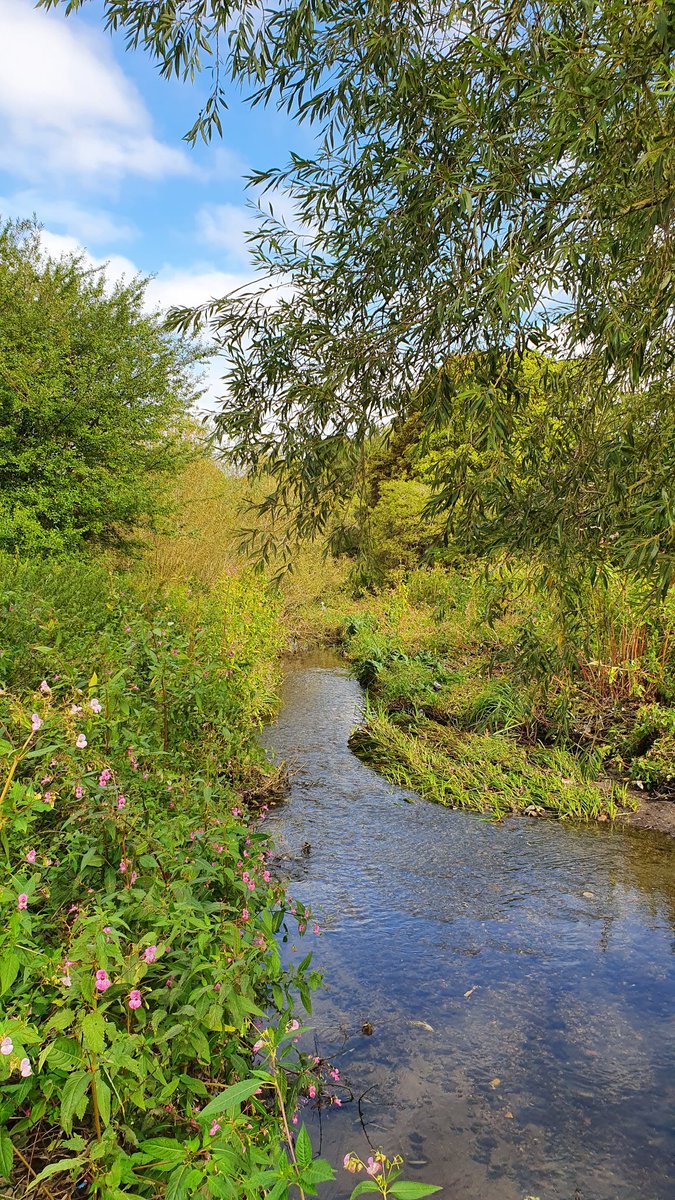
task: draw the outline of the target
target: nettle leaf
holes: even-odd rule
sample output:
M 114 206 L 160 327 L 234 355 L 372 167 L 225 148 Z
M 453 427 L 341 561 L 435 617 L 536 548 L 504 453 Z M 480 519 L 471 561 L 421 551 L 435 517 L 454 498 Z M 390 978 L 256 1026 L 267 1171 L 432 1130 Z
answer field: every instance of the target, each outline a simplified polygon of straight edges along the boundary
M 13 1161 L 13 1146 L 6 1128 L 0 1128 L 0 1177 L 10 1180 Z
M 81 1026 L 83 1043 L 86 1049 L 95 1054 L 101 1054 L 104 1049 L 105 1041 L 104 1037 L 105 1023 L 103 1016 L 100 1012 L 90 1012 L 85 1015 L 81 1022 Z
M 14 950 L 3 951 L 2 960 L 0 963 L 0 995 L 4 994 L 13 984 L 19 972 L 21 960 Z
M 303 1124 L 297 1137 L 295 1145 L 295 1151 L 298 1164 L 301 1168 L 305 1168 L 311 1163 L 313 1154 L 311 1142 L 309 1135 L 305 1126 Z
M 69 1135 L 72 1131 L 73 1119 L 75 1115 L 83 1115 L 86 1104 L 86 1098 L 91 1076 L 87 1071 L 81 1071 L 70 1075 L 64 1084 L 61 1101 L 60 1118 L 63 1129 Z

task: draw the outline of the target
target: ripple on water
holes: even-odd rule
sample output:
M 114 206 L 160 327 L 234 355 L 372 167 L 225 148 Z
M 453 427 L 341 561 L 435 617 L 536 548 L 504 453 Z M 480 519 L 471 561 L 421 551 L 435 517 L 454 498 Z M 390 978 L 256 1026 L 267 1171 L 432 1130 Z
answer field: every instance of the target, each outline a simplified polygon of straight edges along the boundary
M 291 857 L 287 865 L 293 893 L 313 906 L 325 931 L 314 941 L 315 963 L 324 971 L 328 987 L 315 998 L 314 1026 L 321 1053 L 332 1056 L 362 1102 L 311 1115 L 324 1150 L 335 1163 L 350 1147 L 370 1154 L 366 1137 L 411 1161 L 409 1175 L 442 1184 L 451 1200 L 520 1200 L 528 1192 L 547 1200 L 572 1200 L 576 1188 L 586 1200 L 671 1200 L 675 1135 L 672 1122 L 675 1049 L 672 1020 L 675 843 L 656 835 L 523 819 L 497 825 L 415 800 L 387 783 L 352 755 L 346 743 L 362 705 L 362 690 L 326 656 L 289 668 L 280 719 L 265 732 L 265 744 L 294 768 L 289 799 L 270 815 L 271 833 Z M 327 1188 L 326 1197 L 348 1196 L 351 1177 Z M 372 1037 L 360 1033 L 365 1018 L 375 1027 Z M 304 841 L 311 842 L 309 858 L 299 856 Z

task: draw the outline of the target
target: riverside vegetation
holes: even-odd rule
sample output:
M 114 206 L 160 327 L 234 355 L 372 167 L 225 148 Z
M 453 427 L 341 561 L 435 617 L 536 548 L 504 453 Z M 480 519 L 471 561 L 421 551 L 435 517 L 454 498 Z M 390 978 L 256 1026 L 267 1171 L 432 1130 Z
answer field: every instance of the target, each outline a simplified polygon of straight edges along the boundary
M 200 456 L 189 412 L 195 389 L 182 364 L 199 358 L 199 347 L 179 344 L 142 310 L 143 282 L 110 289 L 75 256 L 54 263 L 43 255 L 33 226 L 6 226 L 0 244 L 0 279 L 8 308 L 24 309 L 0 375 L 5 435 L 2 454 L 4 548 L 0 554 L 0 759 L 0 848 L 4 867 L 0 896 L 0 1174 L 15 1195 L 91 1195 L 100 1199 L 204 1196 L 276 1200 L 312 1194 L 335 1170 L 315 1156 L 300 1115 L 304 1105 L 340 1106 L 341 1081 L 335 1066 L 298 1049 L 299 1010 L 311 1013 L 311 993 L 320 983 L 308 950 L 297 968 L 282 967 L 277 939 L 314 937 L 320 929 L 275 877 L 264 822 L 269 798 L 279 793 L 280 777 L 266 765 L 255 735 L 275 707 L 278 661 L 286 639 L 280 592 L 242 568 L 222 532 L 210 543 L 208 517 L 240 487 Z M 437 1190 L 400 1180 L 400 1164 L 381 1156 L 366 1164 L 367 1177 L 356 1188 L 411 1200 Z M 95 361 L 101 387 L 110 372 L 107 406 L 89 404 L 89 377 Z M 34 412 L 28 429 L 22 393 L 29 381 Z

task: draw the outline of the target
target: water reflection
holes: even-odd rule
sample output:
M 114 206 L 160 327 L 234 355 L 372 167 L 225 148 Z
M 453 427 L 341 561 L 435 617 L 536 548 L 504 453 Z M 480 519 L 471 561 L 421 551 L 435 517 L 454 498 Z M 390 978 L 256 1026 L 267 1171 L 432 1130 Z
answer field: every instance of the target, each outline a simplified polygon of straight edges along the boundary
M 272 832 L 286 858 L 290 890 L 318 912 L 324 932 L 314 942 L 315 962 L 325 973 L 328 988 L 317 996 L 313 1021 L 319 1051 L 338 1063 L 356 1098 L 321 1116 L 323 1151 L 337 1163 L 349 1148 L 370 1154 L 368 1143 L 404 1154 L 418 1178 L 443 1184 L 448 1200 L 517 1200 L 530 1193 L 547 1200 L 670 1200 L 673 1194 L 675 1044 L 672 1021 L 674 969 L 673 938 L 675 842 L 655 834 L 516 819 L 500 825 L 424 803 L 389 785 L 352 755 L 346 744 L 362 699 L 360 688 L 328 657 L 294 665 L 287 675 L 281 716 L 265 733 L 266 745 L 294 771 L 290 799 L 271 815 Z M 347 1195 L 354 1178 L 345 1176 L 324 1194 L 335 1198 Z M 372 1037 L 360 1032 L 364 1020 L 373 1025 Z M 300 853 L 303 841 L 312 845 L 308 858 Z

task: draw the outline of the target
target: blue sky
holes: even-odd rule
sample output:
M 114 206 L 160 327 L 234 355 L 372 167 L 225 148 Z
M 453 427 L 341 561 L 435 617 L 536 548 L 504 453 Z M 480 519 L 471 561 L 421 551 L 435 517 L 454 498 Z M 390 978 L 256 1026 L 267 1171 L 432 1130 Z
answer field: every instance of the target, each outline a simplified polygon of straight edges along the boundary
M 155 276 L 148 293 L 156 304 L 195 303 L 223 293 L 251 276 L 243 232 L 251 226 L 243 177 L 247 170 L 285 162 L 290 149 L 306 150 L 309 134 L 276 110 L 250 109 L 235 92 L 223 118 L 223 140 L 191 149 L 182 139 L 193 122 L 209 84 L 206 78 L 193 85 L 163 80 L 143 52 L 126 53 L 122 37 L 105 34 L 98 8 L 89 5 L 76 17 L 35 9 L 29 0 L 0 0 L 0 213 L 4 218 L 37 215 L 45 229 L 45 244 L 53 253 L 82 246 L 96 263 L 109 259 L 112 276 L 139 271 Z

